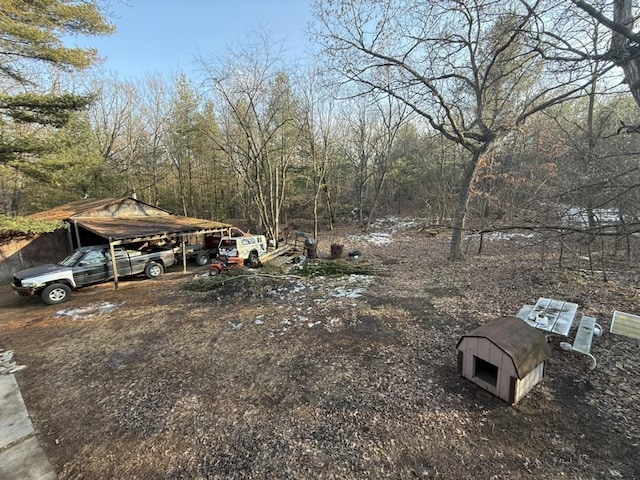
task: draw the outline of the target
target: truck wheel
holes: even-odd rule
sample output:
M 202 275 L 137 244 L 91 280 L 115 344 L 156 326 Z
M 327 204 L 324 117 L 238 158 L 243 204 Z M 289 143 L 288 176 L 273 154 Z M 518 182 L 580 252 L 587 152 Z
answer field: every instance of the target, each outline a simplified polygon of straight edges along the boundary
M 257 254 L 258 253 L 253 252 L 251 253 L 250 253 L 246 261 L 249 267 L 258 267 L 260 264 L 259 258 Z
M 209 256 L 206 252 L 201 252 L 196 255 L 194 260 L 197 266 L 203 266 L 210 262 L 209 261 Z
M 71 289 L 67 284 L 56 283 L 48 286 L 42 291 L 41 296 L 42 301 L 47 304 L 52 305 L 61 303 L 66 301 L 70 299 L 71 293 Z
M 147 278 L 152 279 L 158 278 L 164 271 L 164 269 L 162 265 L 156 262 L 150 262 L 150 263 L 146 265 L 144 272 Z

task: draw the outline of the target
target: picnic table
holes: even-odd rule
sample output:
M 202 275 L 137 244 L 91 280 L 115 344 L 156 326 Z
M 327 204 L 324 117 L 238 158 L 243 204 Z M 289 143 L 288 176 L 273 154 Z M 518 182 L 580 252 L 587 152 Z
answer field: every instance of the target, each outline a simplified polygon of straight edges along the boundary
M 578 305 L 574 303 L 546 298 L 539 298 L 535 305 L 524 305 L 516 316 L 534 328 L 567 337 L 575 319 Z M 583 315 L 577 330 L 576 336 L 573 343 L 561 342 L 560 346 L 565 350 L 579 352 L 589 357 L 592 363 L 591 370 L 596 367 L 596 359 L 590 352 L 592 342 L 594 334 L 598 336 L 602 334 L 602 329 L 594 317 Z
M 544 331 L 561 335 L 567 337 L 572 326 L 577 312 L 578 305 L 575 303 L 547 298 L 539 298 L 535 305 L 526 305 L 520 310 L 516 316 L 524 321 L 531 326 Z

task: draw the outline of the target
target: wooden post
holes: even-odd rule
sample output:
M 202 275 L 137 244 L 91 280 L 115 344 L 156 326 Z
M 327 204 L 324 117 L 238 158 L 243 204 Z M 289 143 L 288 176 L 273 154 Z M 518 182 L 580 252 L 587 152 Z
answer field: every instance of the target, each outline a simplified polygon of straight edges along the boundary
M 73 223 L 75 232 L 77 247 L 78 248 L 80 248 L 82 246 L 81 244 L 77 222 L 74 221 Z
M 182 261 L 183 261 L 183 273 L 187 273 L 187 261 L 186 246 L 186 242 L 183 234 L 181 237 Z
M 114 285 L 116 290 L 117 290 L 119 285 L 118 282 L 118 276 L 115 255 L 115 250 L 112 238 L 109 238 L 109 247 L 111 256 L 111 260 L 114 278 Z

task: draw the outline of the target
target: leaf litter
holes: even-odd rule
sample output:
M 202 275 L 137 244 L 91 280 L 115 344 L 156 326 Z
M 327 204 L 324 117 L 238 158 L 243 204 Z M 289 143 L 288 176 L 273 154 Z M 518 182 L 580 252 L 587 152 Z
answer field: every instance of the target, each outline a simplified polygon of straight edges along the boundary
M 322 236 L 319 250 L 340 242 L 347 252 L 358 249 L 376 273 L 302 276 L 293 269 L 284 276 L 247 276 L 208 290 L 183 290 L 190 278 L 178 275 L 120 290 L 101 292 L 106 303 L 119 305 L 112 311 L 80 317 L 33 309 L 7 322 L 2 347 L 14 349 L 29 368 L 17 374 L 40 440 L 61 479 L 95 478 L 292 479 L 526 478 L 573 479 L 634 478 L 640 469 L 637 451 L 640 440 L 639 341 L 607 334 L 594 340 L 592 349 L 599 367 L 590 373 L 586 357 L 562 351 L 556 338 L 549 339 L 552 350 L 545 378 L 517 405 L 511 407 L 457 375 L 455 345 L 462 334 L 496 316 L 513 314 L 539 297 L 563 298 L 579 304 L 579 311 L 596 317 L 607 333 L 613 309 L 638 313 L 634 267 L 612 264 L 608 281 L 567 262 L 561 269 L 548 244 L 543 262 L 540 251 L 500 238 L 486 245 L 482 255 L 469 253 L 465 262 L 447 262 L 448 236 L 424 234 L 420 219 L 382 221 L 380 231 L 390 236 L 390 243 L 377 244 L 377 236 L 360 235 L 347 226 Z M 78 291 L 67 310 L 84 309 L 90 298 Z

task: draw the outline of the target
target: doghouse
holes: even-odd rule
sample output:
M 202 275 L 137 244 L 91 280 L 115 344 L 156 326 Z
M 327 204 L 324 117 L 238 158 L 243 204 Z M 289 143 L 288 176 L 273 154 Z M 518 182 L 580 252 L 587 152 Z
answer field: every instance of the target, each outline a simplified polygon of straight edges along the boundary
M 496 318 L 496 319 L 465 334 L 457 344 L 458 354 L 458 370 L 459 374 L 486 390 L 511 404 L 515 404 L 529 392 L 544 377 L 545 361 L 551 353 L 544 334 L 518 318 L 510 317 Z

